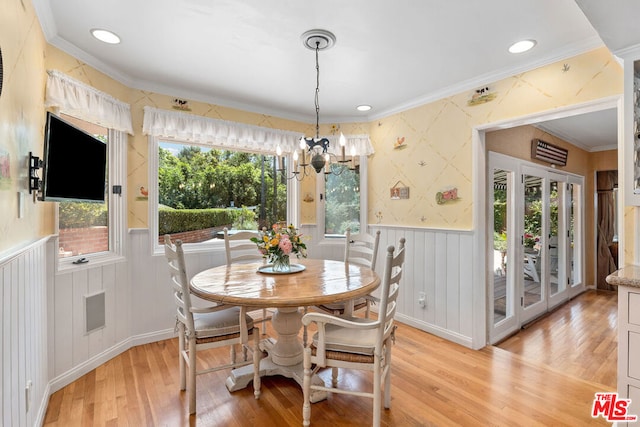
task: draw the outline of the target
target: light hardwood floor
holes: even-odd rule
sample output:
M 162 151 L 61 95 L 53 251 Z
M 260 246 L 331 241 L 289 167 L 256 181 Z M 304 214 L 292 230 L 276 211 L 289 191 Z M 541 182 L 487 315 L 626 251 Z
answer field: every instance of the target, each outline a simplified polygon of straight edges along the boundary
M 565 426 L 610 425 L 601 418 L 593 419 L 590 415 L 595 392 L 615 390 L 615 322 L 615 301 L 614 294 L 589 291 L 515 336 L 497 346 L 488 346 L 478 351 L 471 350 L 402 324 L 397 329 L 397 342 L 393 349 L 392 408 L 383 412 L 382 421 L 383 426 Z M 226 371 L 198 376 L 197 414 L 189 418 L 185 393 L 178 390 L 177 340 L 173 339 L 132 348 L 79 379 L 51 396 L 44 426 L 51 426 L 296 426 L 301 425 L 302 395 L 300 388 L 292 380 L 280 377 L 263 378 L 261 399 L 254 400 L 251 387 L 230 394 L 224 386 Z M 327 400 L 312 405 L 312 426 L 365 426 L 371 424 L 371 399 L 332 394 Z M 339 380 L 342 384 L 371 386 L 370 375 L 358 373 L 341 373 Z M 229 356 L 226 350 L 205 352 L 198 362 L 204 365 Z M 325 381 L 330 381 L 330 372 L 321 372 Z M 614 308 L 602 311 L 603 305 Z
M 528 360 L 538 362 L 570 375 L 615 388 L 617 379 L 617 292 L 598 290 L 594 290 L 583 293 L 572 301 L 529 325 L 514 336 L 497 345 L 501 348 L 520 355 Z

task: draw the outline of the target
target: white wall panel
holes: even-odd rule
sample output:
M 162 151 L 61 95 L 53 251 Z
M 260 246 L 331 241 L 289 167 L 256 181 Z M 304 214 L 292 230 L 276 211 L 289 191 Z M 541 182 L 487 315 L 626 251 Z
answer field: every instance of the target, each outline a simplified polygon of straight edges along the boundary
M 474 233 L 469 231 L 383 226 L 374 224 L 369 226 L 369 233 L 381 232 L 380 244 L 376 269 L 379 275 L 384 267 L 384 259 L 388 245 L 398 246 L 400 238 L 406 238 L 407 253 L 401 293 L 399 298 L 397 316 L 400 321 L 434 334 L 472 348 L 482 348 L 486 343 L 485 338 L 481 336 L 474 337 L 474 325 L 485 320 L 484 305 L 474 303 L 474 299 L 483 301 L 485 291 L 483 277 L 475 277 L 475 260 L 478 254 L 474 253 L 475 243 Z M 341 260 L 343 240 L 338 240 L 333 244 L 325 242 L 320 243 L 312 240 L 308 245 L 310 256 Z M 300 228 L 304 234 L 313 235 L 315 227 L 305 226 Z M 421 307 L 418 302 L 420 291 L 425 293 L 425 307 Z
M 44 416 L 48 394 L 73 381 L 131 346 L 173 336 L 175 317 L 165 258 L 161 255 L 153 255 L 149 243 L 148 230 L 131 230 L 129 234 L 128 261 L 96 266 L 84 265 L 72 270 L 55 272 L 55 240 L 43 241 L 0 260 L 0 306 L 2 361 L 0 396 L 2 425 L 32 425 L 33 421 Z M 472 232 L 377 226 L 370 226 L 370 232 L 382 231 L 377 269 L 381 274 L 387 245 L 397 246 L 401 236 L 407 240 L 407 256 L 398 313 L 399 321 L 470 347 L 478 348 L 484 345 L 482 339 L 474 341 L 473 330 L 478 318 L 484 318 L 483 307 L 473 303 L 474 298 L 482 300 L 484 282 L 474 276 L 474 236 Z M 105 327 L 87 334 L 85 330 L 84 296 L 105 291 Z M 206 268 L 224 263 L 224 254 L 221 250 L 212 252 L 188 252 L 186 258 L 190 275 Z M 310 256 L 341 259 L 344 241 L 332 243 L 308 241 Z M 33 381 L 30 408 L 28 412 L 25 388 L 28 381 Z M 420 291 L 425 293 L 426 305 L 422 308 L 418 303 Z M 312 234 L 313 227 L 303 231 Z
M 484 339 L 474 343 L 473 327 L 478 318 L 484 319 L 483 308 L 473 306 L 473 295 L 478 292 L 482 293 L 484 285 L 481 279 L 474 279 L 474 237 L 471 231 L 422 229 L 371 225 L 370 232 L 381 231 L 379 266 L 378 273 L 382 272 L 382 259 L 388 245 L 397 246 L 400 238 L 405 237 L 407 248 L 405 270 L 397 316 L 398 320 L 418 328 L 469 347 L 479 348 L 485 345 Z M 425 307 L 421 307 L 418 303 L 420 291 L 425 293 Z
M 44 409 L 48 395 L 48 378 L 46 313 L 46 264 L 45 253 L 46 240 L 41 240 L 19 250 L 0 260 L 0 295 L 2 299 L 0 305 L 0 338 L 2 369 L 0 373 L 2 384 L 0 391 L 0 423 L 7 426 L 26 426 L 39 425 L 44 415 Z

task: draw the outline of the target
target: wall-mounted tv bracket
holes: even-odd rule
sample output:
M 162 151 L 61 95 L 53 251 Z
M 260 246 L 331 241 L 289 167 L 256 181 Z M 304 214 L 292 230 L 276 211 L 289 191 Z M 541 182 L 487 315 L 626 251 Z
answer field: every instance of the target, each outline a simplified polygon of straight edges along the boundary
M 41 189 L 41 181 L 37 171 L 43 167 L 43 161 L 39 157 L 33 156 L 32 152 L 29 152 L 29 193 L 32 194 L 35 190 L 34 199 L 40 193 Z

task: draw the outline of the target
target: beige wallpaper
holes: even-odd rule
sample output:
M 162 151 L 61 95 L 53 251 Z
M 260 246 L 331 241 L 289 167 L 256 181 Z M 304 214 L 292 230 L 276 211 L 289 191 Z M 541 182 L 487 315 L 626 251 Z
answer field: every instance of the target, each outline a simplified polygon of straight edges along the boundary
M 28 192 L 28 154 L 30 150 L 40 157 L 42 151 L 44 118 L 43 97 L 45 77 L 44 70 L 44 52 L 46 43 L 30 1 L 0 0 L 0 48 L 2 52 L 4 81 L 0 101 L 0 254 L 12 247 L 27 243 L 49 233 L 52 228 L 51 208 L 40 202 L 34 203 Z M 18 200 L 22 197 L 22 214 L 20 218 Z
M 471 131 L 474 126 L 496 122 L 623 93 L 622 68 L 604 47 L 584 54 L 486 85 L 489 90 L 480 99 L 475 91 L 448 97 L 371 123 L 371 133 L 376 152 L 370 163 L 369 218 L 370 223 L 399 224 L 407 226 L 464 229 L 472 229 L 473 184 Z M 391 199 L 390 190 L 399 181 L 409 188 L 410 199 Z M 456 187 L 458 200 L 440 204 L 436 203 L 436 194 Z M 400 148 L 393 148 L 403 139 Z
M 487 92 L 478 100 L 475 91 L 455 95 L 369 123 L 345 123 L 339 125 L 344 133 L 369 133 L 376 151 L 369 162 L 369 222 L 392 225 L 461 229 L 472 228 L 473 185 L 471 129 L 475 126 L 622 93 L 622 69 L 606 49 L 602 48 L 579 56 L 487 85 Z M 42 102 L 46 69 L 56 69 L 131 104 L 135 136 L 129 138 L 128 160 L 128 228 L 147 227 L 147 203 L 140 195 L 139 188 L 148 186 L 147 138 L 141 132 L 144 105 L 171 110 L 174 106 L 174 97 L 129 88 L 65 53 L 44 43 L 33 12 L 9 1 L 10 18 L 3 12 L 2 17 L 9 22 L 8 37 L 22 56 L 18 58 L 5 53 L 6 78 L 28 88 L 9 95 L 3 93 L 0 105 L 20 105 L 9 113 L 5 107 L 0 114 L 11 114 L 13 123 L 17 123 L 20 109 L 31 109 L 23 114 L 29 121 L 28 131 L 36 135 L 26 138 L 36 152 L 42 152 L 42 126 L 44 117 Z M 312 134 L 314 125 L 189 100 L 192 114 Z M 0 144 L 1 149 L 15 155 L 18 131 L 24 132 L 25 126 L 8 127 L 13 135 Z M 302 203 L 302 223 L 315 223 L 315 201 Z M 36 223 L 42 234 L 52 229 L 52 214 L 47 212 L 30 221 Z M 456 188 L 458 199 L 438 204 L 435 195 Z M 409 198 L 391 199 L 390 190 L 394 186 L 409 187 Z M 8 190 L 0 190 L 2 201 L 17 200 L 16 192 L 17 184 L 11 184 Z M 25 233 L 25 228 L 11 226 L 18 220 L 2 218 L 0 228 L 22 230 L 15 233 Z M 302 186 L 302 195 L 313 190 L 314 182 L 310 179 Z M 322 125 L 320 133 L 328 133 L 331 125 Z M 21 241 L 24 237 L 11 237 L 8 241 Z M 46 48 L 46 60 L 43 67 L 42 55 Z

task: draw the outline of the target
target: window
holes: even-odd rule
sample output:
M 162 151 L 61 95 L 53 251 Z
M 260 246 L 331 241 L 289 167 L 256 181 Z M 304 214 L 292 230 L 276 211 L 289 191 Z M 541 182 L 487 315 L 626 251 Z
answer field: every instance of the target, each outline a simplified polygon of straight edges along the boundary
M 184 198 L 207 192 L 211 198 L 199 210 L 216 208 L 225 212 L 205 212 L 204 216 L 229 215 L 231 209 L 250 209 L 258 224 L 267 225 L 276 221 L 285 221 L 298 225 L 299 209 L 298 199 L 301 183 L 294 179 L 279 177 L 273 156 L 280 152 L 284 153 L 285 163 L 294 164 L 294 154 L 300 147 L 300 133 L 233 122 L 146 106 L 144 110 L 143 132 L 150 137 L 149 148 L 150 169 L 148 194 L 151 211 L 149 227 L 154 253 L 162 253 L 159 239 L 168 228 L 160 222 L 160 191 L 175 191 L 177 195 L 184 192 Z M 365 182 L 361 179 L 366 176 L 366 158 L 374 153 L 372 145 L 368 135 L 351 135 L 346 138 L 346 146 L 360 155 L 351 161 L 360 160 L 359 173 L 354 175 L 350 181 L 330 183 L 335 212 L 347 206 L 350 213 L 359 210 L 358 219 L 332 214 L 332 220 L 338 228 L 350 223 L 366 230 L 366 198 L 359 198 L 359 204 L 351 198 L 347 200 L 344 194 L 340 196 L 340 189 L 349 186 L 355 193 L 366 194 Z M 210 172 L 200 172 L 199 178 L 190 182 L 185 178 L 194 174 L 190 161 L 178 169 L 180 173 L 161 172 L 161 149 L 161 144 L 178 144 L 183 146 L 174 149 L 176 155 L 186 147 L 187 151 L 210 157 L 199 166 Z M 237 199 L 237 193 L 224 195 L 234 184 L 229 181 L 215 182 L 211 179 L 218 168 L 224 172 L 225 162 L 234 162 L 234 157 L 245 159 L 244 164 L 239 163 L 232 166 L 247 168 L 246 172 L 254 179 L 248 187 L 256 193 L 252 199 Z M 324 235 L 325 203 L 318 202 L 316 211 L 317 229 L 321 239 Z M 233 226 L 233 217 L 213 220 L 209 218 L 207 223 L 199 224 L 196 229 L 221 227 L 220 223 Z M 316 193 L 320 202 L 324 197 L 324 179 L 316 180 Z M 174 211 L 188 207 L 183 201 L 183 205 L 167 206 L 175 216 L 193 214 Z M 333 147 L 338 147 L 338 136 L 331 136 Z M 163 165 L 172 160 L 163 153 L 162 158 Z M 216 244 L 212 233 L 207 239 L 210 245 Z M 229 173 L 221 172 L 219 179 L 229 178 Z M 259 172 L 259 186 L 255 185 L 255 172 Z M 172 179 L 178 184 L 164 187 Z M 349 174 L 344 174 L 343 179 L 347 181 Z M 163 185 L 159 182 L 162 173 Z M 203 248 L 202 243 L 195 250 Z M 215 167 L 209 169 L 211 162 Z M 360 185 L 351 185 L 358 181 Z
M 152 183 L 157 190 L 157 199 L 152 202 L 155 207 L 153 215 L 154 233 L 158 247 L 163 243 L 164 235 L 169 233 L 175 239 L 179 238 L 186 243 L 204 243 L 214 245 L 222 245 L 222 230 L 225 226 L 231 230 L 256 230 L 287 220 L 287 180 L 276 169 L 276 158 L 270 155 L 197 144 L 170 139 L 155 139 L 153 157 L 157 158 L 157 183 Z
M 324 185 L 324 193 L 325 203 L 320 204 L 319 218 L 323 218 L 320 222 L 324 224 L 324 237 L 328 239 L 343 236 L 347 228 L 351 228 L 351 233 L 357 233 L 361 231 L 367 232 L 366 214 L 367 210 L 366 197 L 361 196 L 366 193 L 366 174 L 367 161 L 366 156 L 360 156 L 358 166 L 354 169 L 351 163 L 341 164 L 332 162 L 331 169 L 334 173 L 327 175 Z
M 325 236 L 338 235 L 343 235 L 349 227 L 352 233 L 359 233 L 360 229 L 360 176 L 359 171 L 350 169 L 348 165 L 342 164 L 335 164 L 331 166 L 333 173 L 328 175 L 325 184 Z
M 108 151 L 107 174 L 105 185 L 105 203 L 63 202 L 57 203 L 58 248 L 58 255 L 61 268 L 68 267 L 79 258 L 87 258 L 95 260 L 105 259 L 122 255 L 121 246 L 122 241 L 124 208 L 121 194 L 114 194 L 110 190 L 114 184 L 124 181 L 121 173 L 126 169 L 124 165 L 125 159 L 124 143 L 118 144 L 119 139 L 126 139 L 126 135 L 80 119 L 63 114 L 60 114 L 66 121 L 106 142 Z

